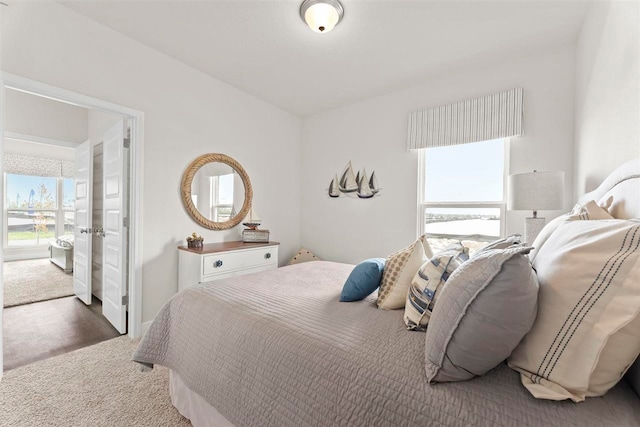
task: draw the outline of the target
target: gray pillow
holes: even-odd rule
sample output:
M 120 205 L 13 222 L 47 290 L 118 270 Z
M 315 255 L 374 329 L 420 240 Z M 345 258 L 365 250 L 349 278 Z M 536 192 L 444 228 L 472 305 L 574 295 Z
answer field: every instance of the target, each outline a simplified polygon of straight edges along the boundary
M 474 256 L 476 256 L 481 253 L 489 250 L 496 249 L 504 249 L 515 246 L 522 246 L 522 236 L 519 234 L 514 234 L 497 240 L 490 243 L 486 246 L 480 249 Z
M 531 247 L 510 247 L 505 249 L 488 250 L 478 254 L 455 270 L 442 290 L 431 317 L 426 335 L 425 366 L 428 382 L 462 381 L 484 374 L 505 360 L 533 325 L 537 312 L 538 290 L 538 280 L 526 256 Z

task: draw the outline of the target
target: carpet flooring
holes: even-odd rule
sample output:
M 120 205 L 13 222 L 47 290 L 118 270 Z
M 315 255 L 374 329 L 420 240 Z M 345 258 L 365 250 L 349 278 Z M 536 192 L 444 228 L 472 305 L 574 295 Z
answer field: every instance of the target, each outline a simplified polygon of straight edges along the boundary
M 139 365 L 130 360 L 138 343 L 125 336 L 106 341 L 102 343 L 6 372 L 0 383 L 0 425 L 28 427 L 35 426 L 67 427 L 72 426 L 112 427 L 129 426 L 165 426 L 178 427 L 192 425 L 171 405 L 168 387 L 168 370 L 159 366 L 149 372 L 140 372 Z
M 3 303 L 4 307 L 8 307 L 53 299 L 73 295 L 73 275 L 65 273 L 46 258 L 40 259 L 5 262 L 3 266 L 4 299 Z

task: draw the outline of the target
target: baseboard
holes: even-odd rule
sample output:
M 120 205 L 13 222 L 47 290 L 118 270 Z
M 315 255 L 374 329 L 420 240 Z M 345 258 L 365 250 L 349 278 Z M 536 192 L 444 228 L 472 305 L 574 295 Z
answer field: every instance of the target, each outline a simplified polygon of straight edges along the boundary
M 3 260 L 6 261 L 13 261 L 45 258 L 49 258 L 50 254 L 48 248 L 49 247 L 36 247 L 32 248 L 5 248 Z

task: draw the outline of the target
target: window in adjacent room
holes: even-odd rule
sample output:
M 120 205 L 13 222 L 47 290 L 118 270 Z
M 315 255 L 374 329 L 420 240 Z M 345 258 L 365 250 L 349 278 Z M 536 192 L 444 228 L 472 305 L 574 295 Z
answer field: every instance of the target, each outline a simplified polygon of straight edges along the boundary
M 461 240 L 473 253 L 490 242 L 505 234 L 505 212 L 506 176 L 508 153 L 507 138 L 488 141 L 422 149 L 420 155 L 419 192 L 419 235 L 425 234 L 434 252 L 443 249 L 454 241 Z
M 14 247 L 43 245 L 55 240 L 58 235 L 73 234 L 74 216 L 74 179 L 13 174 L 6 173 L 6 200 L 5 247 Z

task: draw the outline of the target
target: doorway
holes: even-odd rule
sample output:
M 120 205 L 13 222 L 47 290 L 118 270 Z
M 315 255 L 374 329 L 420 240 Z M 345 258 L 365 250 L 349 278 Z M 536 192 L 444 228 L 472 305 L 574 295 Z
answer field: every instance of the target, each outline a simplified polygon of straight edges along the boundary
M 126 318 L 118 328 L 122 333 L 126 330 L 132 339 L 141 335 L 141 243 L 142 232 L 141 225 L 142 181 L 142 112 L 44 84 L 5 73 L 2 77 L 0 92 L 0 111 L 6 112 L 5 102 L 7 90 L 19 91 L 99 112 L 121 117 L 129 124 L 130 132 L 127 136 L 123 125 L 120 134 L 128 137 L 126 143 L 130 157 L 130 179 L 119 178 L 122 188 L 127 191 L 130 201 L 127 219 L 120 217 L 119 222 L 124 220 L 127 228 L 118 238 L 126 243 L 129 249 L 122 260 L 114 263 L 129 267 L 120 270 L 129 286 L 128 294 L 123 298 L 113 298 L 117 305 L 125 308 L 124 313 L 128 308 L 128 327 Z M 89 223 L 84 225 L 87 236 L 95 232 Z M 0 122 L 1 135 L 7 136 L 3 122 Z M 5 258 L 4 249 L 0 253 L 0 266 Z M 2 302 L 3 286 L 0 282 L 0 303 Z M 0 338 L 0 364 L 2 361 L 2 342 Z M 107 214 L 109 218 L 115 218 L 112 212 Z M 0 316 L 0 332 L 2 329 L 2 320 Z M 89 292 L 88 300 L 89 304 L 92 298 Z M 95 227 L 104 232 L 104 227 Z M 122 317 L 122 310 L 117 314 Z M 78 228 L 84 224 L 76 224 Z M 0 203 L 5 204 L 3 199 Z

